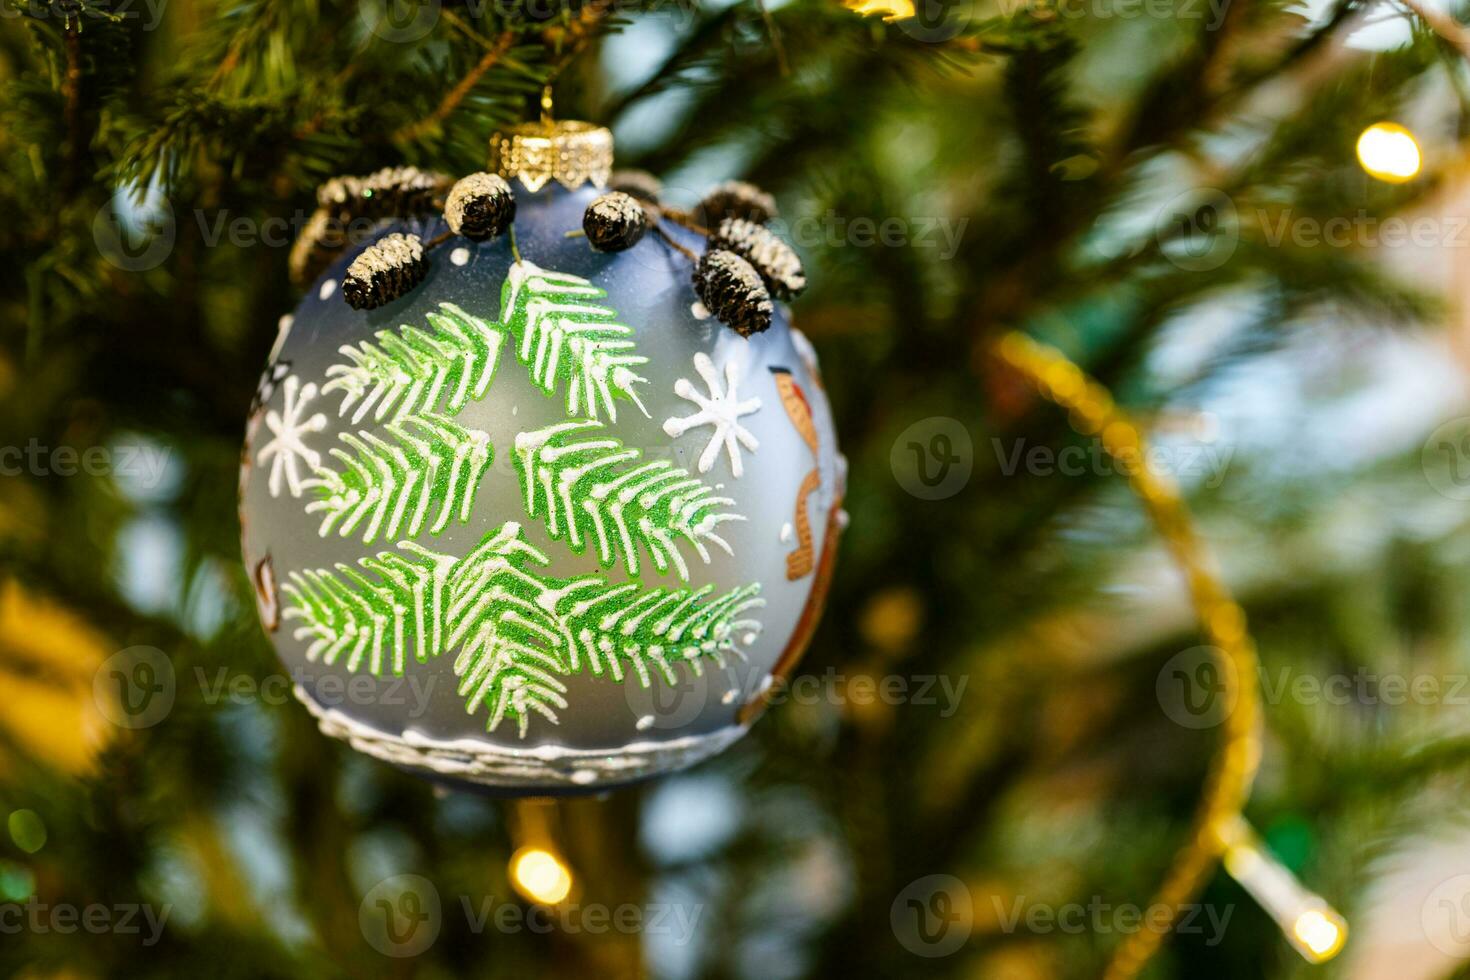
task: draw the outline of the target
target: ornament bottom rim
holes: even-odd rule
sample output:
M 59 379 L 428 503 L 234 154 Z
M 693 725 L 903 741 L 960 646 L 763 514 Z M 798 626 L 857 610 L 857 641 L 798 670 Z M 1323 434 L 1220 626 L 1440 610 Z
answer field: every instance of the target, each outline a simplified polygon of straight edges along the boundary
M 693 765 L 718 753 L 743 736 L 748 726 L 736 724 L 708 733 L 660 741 L 641 741 L 610 749 L 576 749 L 551 744 L 524 748 L 506 748 L 472 739 L 441 740 L 425 736 L 410 729 L 399 735 L 382 731 L 345 714 L 340 709 L 322 706 L 299 684 L 293 687 L 294 696 L 310 711 L 323 735 L 347 742 L 354 749 L 388 764 L 494 788 L 531 790 L 545 788 L 577 791 L 610 788 Z

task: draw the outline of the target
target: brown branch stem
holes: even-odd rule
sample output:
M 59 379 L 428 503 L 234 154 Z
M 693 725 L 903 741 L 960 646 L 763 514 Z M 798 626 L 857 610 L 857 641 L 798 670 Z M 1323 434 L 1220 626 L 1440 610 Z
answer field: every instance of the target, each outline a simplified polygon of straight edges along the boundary
M 654 208 L 659 216 L 689 230 L 705 237 L 710 237 L 710 230 L 699 223 L 687 212 L 680 209 L 653 205 L 645 203 L 645 208 Z
M 658 224 L 654 223 L 650 227 L 652 231 L 668 245 L 692 261 L 697 263 L 699 260 L 699 256 L 691 250 L 679 243 L 671 236 Z

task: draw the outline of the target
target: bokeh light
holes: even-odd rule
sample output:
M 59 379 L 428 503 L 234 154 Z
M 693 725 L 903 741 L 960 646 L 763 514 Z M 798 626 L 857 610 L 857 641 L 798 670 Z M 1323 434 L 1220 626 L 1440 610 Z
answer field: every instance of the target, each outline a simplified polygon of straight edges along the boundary
M 1395 123 L 1378 122 L 1364 130 L 1357 141 L 1357 153 L 1361 166 L 1371 176 L 1387 183 L 1401 183 L 1409 181 L 1418 175 L 1422 166 L 1422 155 L 1418 142 L 1409 130 Z
M 1313 909 L 1302 913 L 1293 924 L 1292 932 L 1315 962 L 1323 962 L 1335 956 L 1345 943 L 1346 933 L 1345 924 L 1341 918 L 1325 910 Z
M 510 866 L 512 880 L 519 892 L 529 900 L 540 904 L 553 905 L 565 899 L 572 889 L 572 877 L 570 872 L 557 856 L 542 848 L 529 847 L 518 850 L 512 858 Z
M 7 823 L 10 836 L 17 847 L 29 854 L 33 854 L 42 849 L 47 841 L 47 830 L 40 816 L 32 810 L 22 809 L 10 813 Z

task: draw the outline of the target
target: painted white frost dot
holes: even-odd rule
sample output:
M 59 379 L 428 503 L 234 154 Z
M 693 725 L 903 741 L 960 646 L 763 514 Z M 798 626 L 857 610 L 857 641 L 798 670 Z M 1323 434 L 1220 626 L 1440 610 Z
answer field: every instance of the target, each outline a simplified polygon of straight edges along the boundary
M 335 293 L 337 286 L 336 280 L 328 279 L 321 284 L 318 294 L 320 300 L 326 301 Z
M 646 731 L 654 726 L 656 718 L 652 715 L 644 715 L 637 719 L 635 726 L 638 731 Z
M 727 705 L 733 703 L 737 694 L 737 689 L 732 688 L 723 693 L 721 700 L 722 703 Z
M 570 778 L 571 782 L 578 785 L 588 785 L 596 781 L 598 777 L 594 770 L 586 769 L 577 769 L 571 773 Z
M 468 248 L 460 246 L 452 250 L 450 254 L 450 262 L 457 267 L 462 267 L 468 264 L 470 257 L 470 252 Z

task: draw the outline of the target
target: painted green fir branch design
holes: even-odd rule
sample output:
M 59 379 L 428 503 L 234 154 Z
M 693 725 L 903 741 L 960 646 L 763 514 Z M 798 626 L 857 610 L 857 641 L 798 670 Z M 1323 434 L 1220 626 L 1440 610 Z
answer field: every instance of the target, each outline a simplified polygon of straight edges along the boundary
M 556 724 L 558 710 L 566 706 L 564 677 L 586 670 L 620 681 L 632 675 L 646 688 L 655 673 L 674 683 L 680 664 L 698 673 L 706 659 L 719 663 L 752 641 L 761 626 L 746 614 L 763 605 L 758 585 L 747 585 L 713 597 L 714 587 L 663 589 L 627 583 L 612 586 L 599 576 L 558 579 L 543 574 L 551 559 L 524 540 L 519 525 L 509 521 L 461 559 L 439 554 L 411 542 L 351 565 L 292 573 L 283 589 L 290 600 L 283 617 L 301 622 L 294 635 L 308 642 L 307 659 L 350 670 L 402 673 L 410 655 L 419 663 L 457 649 L 455 671 L 468 713 L 487 707 L 487 732 L 511 718 L 523 738 L 533 712 Z
M 445 594 L 450 574 L 457 562 L 453 557 L 437 554 L 412 542 L 400 542 L 398 553 L 384 552 L 358 560 L 361 569 L 339 562 L 335 573 L 325 569 L 293 571 L 281 588 L 292 602 L 282 611 L 283 620 L 298 619 L 304 624 L 293 632 L 298 640 L 308 640 L 307 660 L 333 666 L 341 662 L 350 673 L 365 667 L 376 677 L 388 672 L 402 677 L 409 654 L 423 664 L 443 650 Z
M 601 413 L 616 421 L 615 396 L 633 401 L 646 417 L 647 413 L 634 388 L 646 380 L 632 370 L 648 360 L 634 352 L 633 328 L 619 322 L 615 309 L 597 303 L 607 292 L 578 276 L 544 270 L 525 259 L 512 264 L 502 291 L 501 325 L 518 339 L 517 357 L 530 369 L 532 381 L 550 396 L 561 382 L 566 384 L 566 412 L 569 417 L 599 418 Z
M 469 521 L 482 478 L 493 460 L 493 448 L 486 433 L 461 426 L 442 415 L 408 416 L 383 427 L 390 439 L 365 430 L 340 433 L 342 445 L 329 451 L 342 468 L 318 467 L 317 476 L 302 483 L 319 496 L 304 509 L 324 515 L 318 532 L 325 537 L 335 529 L 343 538 L 361 531 L 363 543 L 370 544 L 379 537 L 416 536 L 426 529 L 437 536 L 452 520 Z
M 567 416 L 617 419 L 615 399 L 629 399 L 646 415 L 635 386 L 646 381 L 632 370 L 648 360 L 635 352 L 632 328 L 619 322 L 615 309 L 597 303 L 607 292 L 578 276 L 544 270 L 524 260 L 512 264 L 502 291 L 498 328 L 448 302 L 426 315 L 432 331 L 405 324 L 398 332 L 378 331 L 375 340 L 339 348 L 348 361 L 328 367 L 323 393 L 342 392 L 339 416 L 352 412 L 351 421 L 357 425 L 372 411 L 374 421 L 395 420 L 431 410 L 454 417 L 469 400 L 483 397 L 493 380 L 506 331 L 518 338 L 517 355 L 529 370 L 532 382 L 550 396 L 564 383 Z
M 306 511 L 323 515 L 319 534 L 362 535 L 363 541 L 442 532 L 451 519 L 467 521 L 493 451 L 486 433 L 462 428 L 450 420 L 471 401 L 484 397 L 493 381 L 506 332 L 512 334 L 534 384 L 551 395 L 565 383 L 567 413 L 593 416 L 517 437 L 516 458 L 527 515 L 546 520 L 548 533 L 580 554 L 591 539 L 604 568 L 621 561 L 632 576 L 640 573 L 644 551 L 656 569 L 688 581 L 689 568 L 680 546 L 688 546 L 707 564 L 712 546 L 732 552 L 716 529 L 724 522 L 744 519 L 724 509 L 735 502 L 669 462 L 636 462 L 642 454 L 605 438 L 590 437 L 600 410 L 615 418 L 615 398 L 627 398 L 643 409 L 634 389 L 642 380 L 631 368 L 647 360 L 634 352 L 631 328 L 618 322 L 615 310 L 596 303 L 606 292 L 578 276 L 546 271 L 524 260 L 513 263 L 502 291 L 502 311 L 496 327 L 448 302 L 426 316 L 430 329 L 404 325 L 398 332 L 378 331 L 375 340 L 339 348 L 347 361 L 328 367 L 323 392 L 341 392 L 339 415 L 386 422 L 387 438 L 363 430 L 343 434 L 330 456 L 339 466 L 323 465 L 305 484 L 318 494 Z
M 339 416 L 380 428 L 345 430 L 306 486 L 316 493 L 305 511 L 321 516 L 320 533 L 399 541 L 397 548 L 346 565 L 292 572 L 282 589 L 309 660 L 380 675 L 456 651 L 454 667 L 467 712 L 486 711 L 489 732 L 509 717 L 523 738 L 533 714 L 555 723 L 566 703 L 566 677 L 583 672 L 649 685 L 654 675 L 675 683 L 681 664 L 698 673 L 707 658 L 722 663 L 760 630 L 750 611 L 764 604 L 756 584 L 715 595 L 713 586 L 671 589 L 609 583 L 600 574 L 560 580 L 544 574 L 551 559 L 526 542 L 517 523 L 507 523 L 460 559 L 407 540 L 468 521 L 494 453 L 488 433 L 463 427 L 454 417 L 488 393 L 508 334 L 534 385 L 550 396 L 564 388 L 569 421 L 517 436 L 514 457 L 527 517 L 544 521 L 548 535 L 582 554 L 590 541 L 603 568 L 620 563 L 633 578 L 646 566 L 689 580 L 685 548 L 709 563 L 712 547 L 733 553 L 718 528 L 741 517 L 729 510 L 735 502 L 668 461 L 649 461 L 608 434 L 598 416 L 615 419 L 617 400 L 638 401 L 634 368 L 646 362 L 614 310 L 598 303 L 606 293 L 584 279 L 517 261 L 507 274 L 499 322 L 490 323 L 446 302 L 427 315 L 427 329 L 408 325 L 340 350 L 345 359 L 329 368 L 322 391 L 341 393 Z
M 410 415 L 437 412 L 453 418 L 471 399 L 482 399 L 494 378 L 505 333 L 451 303 L 442 303 L 438 311 L 425 314 L 432 331 L 409 325 L 400 326 L 399 332 L 378 331 L 376 343 L 365 341 L 356 346 L 344 344 L 339 350 L 350 362 L 329 367 L 322 393 L 343 392 L 339 416 L 352 410 L 351 423 L 358 424 L 373 409 L 373 421 L 398 421 Z
M 716 532 L 721 524 L 745 519 L 724 509 L 735 504 L 732 498 L 717 495 L 707 484 L 666 460 L 643 461 L 641 452 L 606 434 L 601 422 L 578 419 L 517 435 L 514 456 L 527 516 L 543 518 L 550 538 L 565 539 L 574 552 L 583 553 L 589 540 L 595 544 L 600 563 L 606 568 L 621 560 L 630 576 L 640 574 L 640 545 L 660 573 L 673 567 L 681 580 L 688 580 L 690 572 L 678 545 L 687 544 L 708 564 L 711 545 L 733 555 L 730 545 Z

